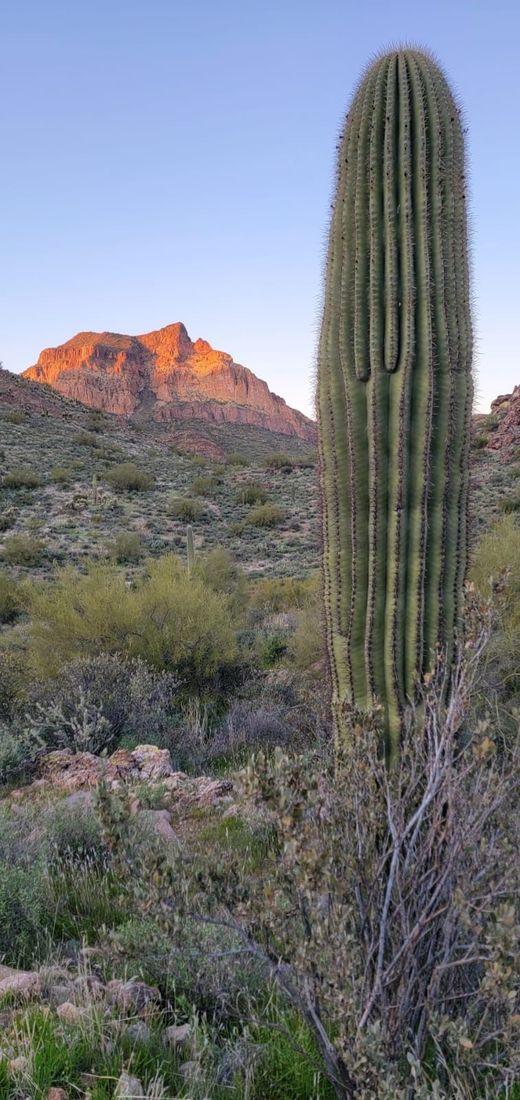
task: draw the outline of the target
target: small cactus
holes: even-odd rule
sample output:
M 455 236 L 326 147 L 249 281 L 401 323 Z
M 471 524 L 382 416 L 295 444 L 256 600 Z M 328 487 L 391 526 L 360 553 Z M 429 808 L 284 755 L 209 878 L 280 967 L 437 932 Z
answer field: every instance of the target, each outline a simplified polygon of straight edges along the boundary
M 191 575 L 195 564 L 195 551 L 193 529 L 191 525 L 188 525 L 186 531 L 187 559 L 187 566 L 188 574 Z

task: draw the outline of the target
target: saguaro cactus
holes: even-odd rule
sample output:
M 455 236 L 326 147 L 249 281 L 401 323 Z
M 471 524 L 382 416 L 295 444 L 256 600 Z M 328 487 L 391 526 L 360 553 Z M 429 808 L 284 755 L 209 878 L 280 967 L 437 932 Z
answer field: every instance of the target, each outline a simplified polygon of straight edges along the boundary
M 396 752 L 407 702 L 414 697 L 419 679 L 432 668 L 438 649 L 451 661 L 459 622 L 466 564 L 469 427 L 472 398 L 471 360 L 472 356 L 463 135 L 459 112 L 444 75 L 430 57 L 415 49 L 400 49 L 382 56 L 369 68 L 357 91 L 340 141 L 336 193 L 331 224 L 319 358 L 317 399 L 319 424 L 323 529 L 323 564 L 327 643 L 337 732 L 346 732 L 345 708 L 348 703 L 364 710 L 379 702 L 384 706 L 390 751 Z
M 191 575 L 195 564 L 195 550 L 193 530 L 192 526 L 188 525 L 186 531 L 186 533 L 187 568 L 188 574 Z

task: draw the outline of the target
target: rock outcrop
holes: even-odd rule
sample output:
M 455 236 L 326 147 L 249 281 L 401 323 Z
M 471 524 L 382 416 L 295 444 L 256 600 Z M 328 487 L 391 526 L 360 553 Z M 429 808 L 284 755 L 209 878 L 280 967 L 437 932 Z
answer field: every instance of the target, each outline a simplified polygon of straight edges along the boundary
M 520 453 L 520 385 L 516 385 L 511 394 L 498 396 L 491 404 L 491 414 L 498 419 L 498 424 L 489 441 L 488 447 L 493 450 L 499 451 L 503 461 L 507 461 Z
M 235 423 L 255 425 L 271 431 L 314 441 L 315 429 L 313 422 L 298 411 L 291 408 L 248 369 L 235 362 L 229 354 L 216 350 L 202 338 L 192 342 L 183 323 L 174 323 L 154 332 L 138 336 L 85 332 L 77 335 L 63 345 L 42 351 L 36 364 L 24 372 L 24 377 L 37 382 L 46 383 L 62 394 L 91 407 L 128 418 L 137 418 L 159 422 L 202 420 L 217 423 Z

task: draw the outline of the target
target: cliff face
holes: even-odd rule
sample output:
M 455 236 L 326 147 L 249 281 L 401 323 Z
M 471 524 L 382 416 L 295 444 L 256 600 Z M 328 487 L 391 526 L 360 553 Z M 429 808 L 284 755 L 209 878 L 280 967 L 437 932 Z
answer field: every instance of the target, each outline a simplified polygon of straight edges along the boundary
M 62 394 L 92 407 L 129 418 L 136 416 L 160 422 L 197 419 L 220 423 L 230 422 L 255 425 L 276 432 L 314 441 L 315 429 L 313 422 L 270 391 L 267 385 L 246 368 L 234 362 L 230 355 L 214 349 L 203 339 L 192 342 L 183 324 L 176 323 L 154 332 L 135 337 L 110 333 L 80 333 L 61 346 L 44 350 L 35 365 L 23 373 L 26 378 L 48 384 Z

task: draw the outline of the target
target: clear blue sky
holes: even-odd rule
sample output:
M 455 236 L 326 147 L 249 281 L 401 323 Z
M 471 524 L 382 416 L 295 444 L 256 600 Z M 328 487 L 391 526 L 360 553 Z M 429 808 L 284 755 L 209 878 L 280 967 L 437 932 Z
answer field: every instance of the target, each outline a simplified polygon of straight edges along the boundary
M 353 88 L 370 54 L 403 40 L 425 45 L 436 53 L 462 100 L 469 125 L 479 406 L 519 382 L 520 273 L 519 6 L 514 0 L 357 0 L 46 0 L 4 0 L 0 5 L 0 251 L 0 359 L 15 372 L 33 363 L 42 347 L 59 344 L 81 329 L 141 333 L 183 319 L 192 338 L 203 337 L 255 371 L 291 403 L 309 411 L 336 138 Z

